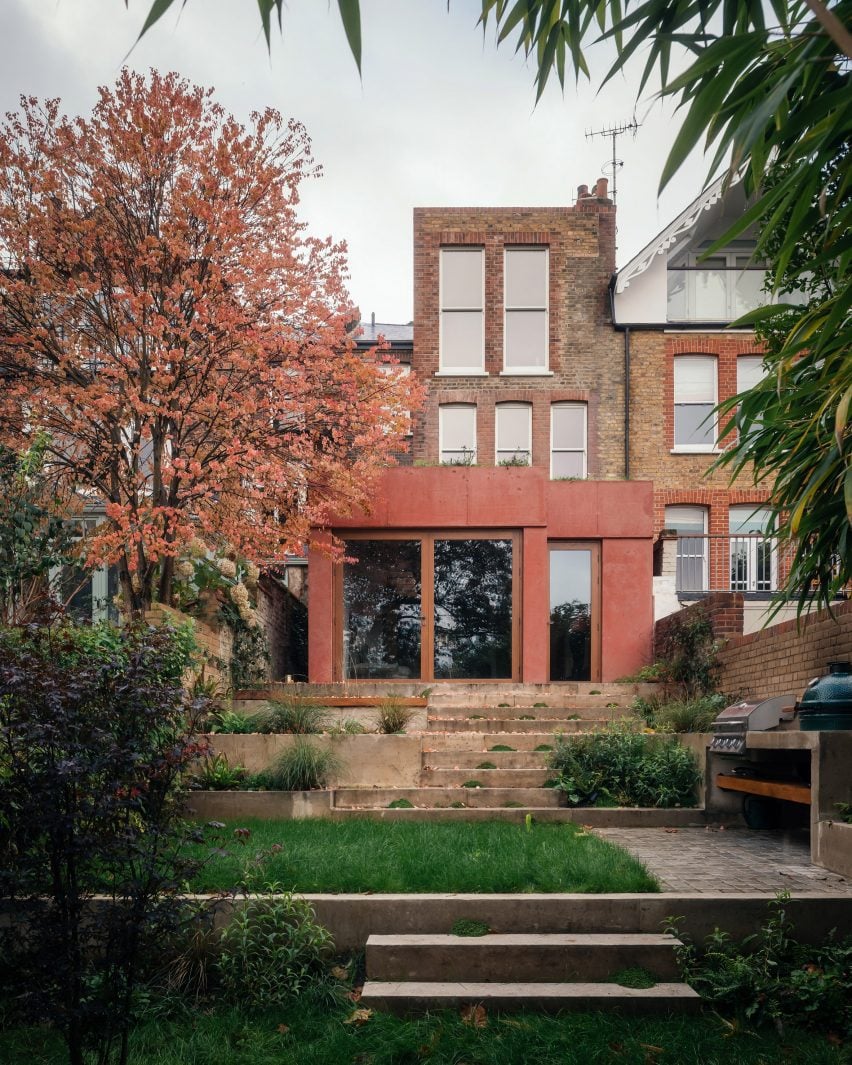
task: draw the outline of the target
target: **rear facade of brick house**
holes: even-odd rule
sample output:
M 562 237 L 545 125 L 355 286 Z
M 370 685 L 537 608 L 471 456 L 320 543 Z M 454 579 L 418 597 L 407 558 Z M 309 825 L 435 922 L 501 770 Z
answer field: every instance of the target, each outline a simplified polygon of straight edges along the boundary
M 549 208 L 423 208 L 414 211 L 414 315 L 410 365 L 425 387 L 425 403 L 413 420 L 409 468 L 389 470 L 378 486 L 370 514 L 342 515 L 322 531 L 343 541 L 352 562 L 340 567 L 319 551 L 310 557 L 309 659 L 312 682 L 371 680 L 611 680 L 637 670 L 649 657 L 652 625 L 651 571 L 652 491 L 648 482 L 625 482 L 625 406 L 623 344 L 612 326 L 608 291 L 615 264 L 615 211 L 602 178 L 591 191 L 581 186 L 574 206 Z M 403 360 L 407 347 L 397 331 L 394 348 Z M 484 567 L 468 585 L 471 567 Z M 367 338 L 382 331 L 370 322 Z

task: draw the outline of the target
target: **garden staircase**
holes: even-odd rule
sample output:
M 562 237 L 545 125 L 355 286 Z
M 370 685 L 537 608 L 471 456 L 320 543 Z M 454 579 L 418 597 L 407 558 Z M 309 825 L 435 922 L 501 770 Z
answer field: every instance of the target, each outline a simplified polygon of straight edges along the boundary
M 422 760 L 419 787 L 363 789 L 342 787 L 335 792 L 334 806 L 340 817 L 347 811 L 382 811 L 382 817 L 401 819 L 431 818 L 476 819 L 495 816 L 516 818 L 529 812 L 549 818 L 559 816 L 560 794 L 553 786 L 553 771 L 548 769 L 548 757 L 558 738 L 586 733 L 632 714 L 630 706 L 636 695 L 649 694 L 655 688 L 634 683 L 525 685 L 508 683 L 500 684 L 443 684 L 429 693 L 425 727 L 422 733 Z
M 613 1009 L 632 1012 L 682 1012 L 698 1009 L 700 997 L 679 979 L 674 950 L 679 941 L 670 935 L 626 932 L 521 933 L 468 936 L 425 934 L 370 934 L 366 949 L 367 978 L 361 996 L 361 1005 L 408 1015 L 446 1007 L 495 1008 L 532 1008 L 547 1011 Z

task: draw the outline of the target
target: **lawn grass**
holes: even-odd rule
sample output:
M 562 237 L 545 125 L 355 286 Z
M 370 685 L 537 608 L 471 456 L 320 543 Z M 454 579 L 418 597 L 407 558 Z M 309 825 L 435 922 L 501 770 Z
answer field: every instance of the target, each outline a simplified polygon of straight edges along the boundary
M 501 822 L 446 823 L 302 820 L 272 821 L 250 819 L 229 823 L 217 835 L 216 847 L 196 845 L 196 854 L 210 856 L 190 886 L 199 893 L 232 889 L 239 881 L 244 861 L 279 844 L 281 851 L 268 856 L 263 878 L 301 892 L 586 892 L 593 893 L 658 891 L 660 886 L 641 863 L 624 850 L 569 823 L 520 825 Z M 239 828 L 251 829 L 243 843 L 233 832 Z
M 622 1017 L 615 1014 L 567 1014 L 555 1017 L 526 1013 L 487 1015 L 484 1028 L 464 1023 L 457 1012 L 444 1012 L 409 1021 L 376 1012 L 361 1026 L 343 1023 L 357 1006 L 319 1007 L 298 999 L 291 1007 L 250 1016 L 234 1009 L 198 1010 L 180 1020 L 156 1020 L 136 1027 L 130 1040 L 130 1065 L 419 1065 L 650 1065 L 832 1065 L 848 1063 L 848 1050 L 830 1044 L 825 1035 L 786 1030 L 782 1035 L 767 1029 L 756 1033 L 728 1024 L 715 1015 L 662 1018 Z M 0 1033 L 0 1060 L 6 1065 L 63 1065 L 68 1060 L 57 1034 L 42 1028 Z

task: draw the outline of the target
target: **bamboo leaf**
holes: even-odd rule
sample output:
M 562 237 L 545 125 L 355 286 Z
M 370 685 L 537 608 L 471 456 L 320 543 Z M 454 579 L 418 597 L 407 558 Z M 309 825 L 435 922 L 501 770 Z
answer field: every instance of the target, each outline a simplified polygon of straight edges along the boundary
M 339 11 L 349 45 L 360 75 L 361 71 L 362 45 L 361 30 L 361 22 L 359 0 L 338 0 Z

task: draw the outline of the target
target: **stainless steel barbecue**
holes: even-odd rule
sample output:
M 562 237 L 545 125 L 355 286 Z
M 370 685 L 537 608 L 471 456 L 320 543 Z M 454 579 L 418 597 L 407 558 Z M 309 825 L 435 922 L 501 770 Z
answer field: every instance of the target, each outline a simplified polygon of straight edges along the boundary
M 796 697 L 792 693 L 758 701 L 745 701 L 725 708 L 717 717 L 712 726 L 714 736 L 709 747 L 711 752 L 740 755 L 746 751 L 746 739 L 748 731 L 765 731 L 777 728 L 783 723 L 792 721 L 795 713 Z

